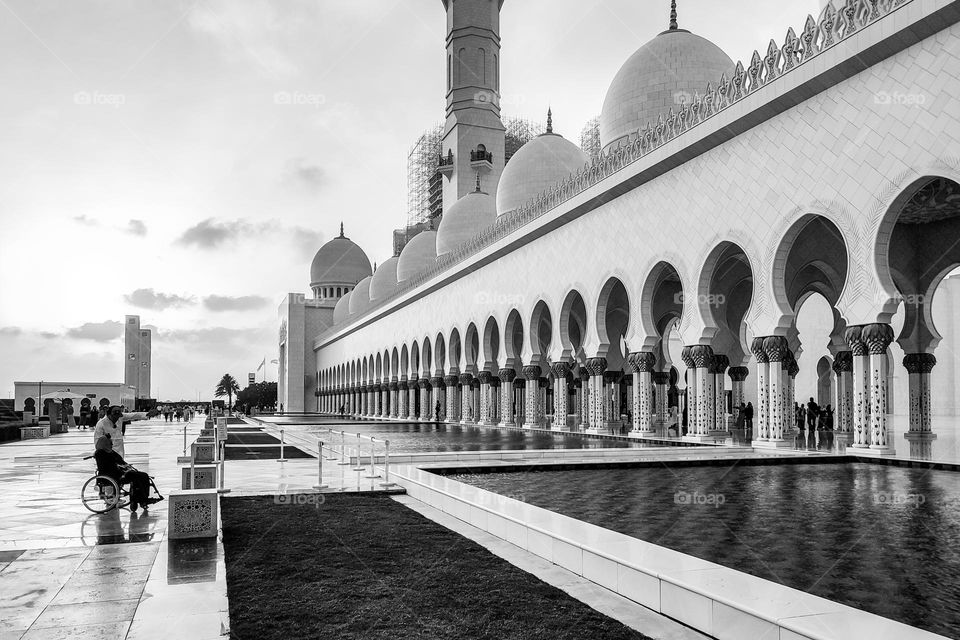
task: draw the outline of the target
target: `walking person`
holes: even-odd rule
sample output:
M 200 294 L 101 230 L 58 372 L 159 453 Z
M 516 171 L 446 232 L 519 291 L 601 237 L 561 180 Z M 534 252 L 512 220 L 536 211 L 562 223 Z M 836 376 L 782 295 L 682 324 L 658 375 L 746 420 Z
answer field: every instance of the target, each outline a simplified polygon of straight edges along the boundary
M 436 422 L 440 422 L 441 420 L 441 405 L 439 401 L 439 399 L 436 403 L 435 408 L 435 418 Z
M 745 436 L 748 440 L 752 440 L 754 410 L 752 402 L 748 402 L 744 411 L 745 420 L 746 424 L 746 432 Z

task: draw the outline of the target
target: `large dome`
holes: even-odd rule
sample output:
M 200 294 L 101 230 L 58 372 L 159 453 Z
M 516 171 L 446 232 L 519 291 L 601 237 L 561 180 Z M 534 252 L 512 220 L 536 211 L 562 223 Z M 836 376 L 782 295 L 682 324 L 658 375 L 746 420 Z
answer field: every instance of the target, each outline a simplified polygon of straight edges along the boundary
M 736 65 L 719 47 L 708 40 L 682 29 L 671 29 L 660 34 L 636 51 L 619 70 L 607 92 L 600 117 L 600 140 L 602 147 L 606 148 L 636 133 L 649 123 L 653 124 L 662 113 L 665 117 L 672 107 L 676 112 L 682 101 L 689 104 L 695 92 L 704 93 L 708 84 L 715 86 L 723 73 L 730 77 Z
M 397 286 L 397 266 L 399 258 L 395 256 L 389 259 L 379 266 L 373 275 L 370 286 L 370 300 L 373 302 L 381 301 L 393 293 Z
M 432 230 L 425 230 L 413 237 L 404 248 L 399 257 L 397 268 L 397 278 L 399 282 L 403 282 L 415 275 L 435 265 L 437 255 L 436 232 Z
M 349 302 L 352 292 L 348 292 L 340 298 L 337 302 L 334 309 L 333 320 L 334 325 L 340 324 L 349 318 Z
M 319 249 L 314 258 L 311 267 L 311 288 L 318 286 L 331 285 L 354 285 L 364 278 L 371 275 L 372 271 L 370 262 L 364 251 L 355 243 L 343 235 L 343 229 L 341 224 L 341 234 L 326 243 Z
M 350 299 L 348 303 L 348 310 L 350 315 L 364 312 L 371 306 L 369 294 L 369 289 L 372 278 L 371 276 L 367 276 L 359 282 L 350 294 Z
M 558 134 L 546 133 L 531 140 L 522 146 L 512 157 L 505 167 L 499 182 L 496 200 L 497 214 L 503 215 L 516 209 L 567 178 L 589 162 L 589 157 L 578 147 Z
M 461 244 L 472 238 L 495 222 L 497 215 L 496 204 L 493 197 L 484 192 L 478 190 L 468 194 L 457 200 L 443 216 L 441 223 L 436 233 L 436 253 L 439 257 L 451 252 Z

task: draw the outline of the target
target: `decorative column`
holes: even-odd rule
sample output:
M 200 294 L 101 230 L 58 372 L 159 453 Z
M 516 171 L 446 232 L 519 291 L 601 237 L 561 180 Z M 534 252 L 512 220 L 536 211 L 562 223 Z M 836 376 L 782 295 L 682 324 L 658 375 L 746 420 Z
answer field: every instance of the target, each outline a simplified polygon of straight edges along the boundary
M 513 382 L 516 377 L 516 373 L 514 369 L 510 368 L 503 368 L 498 371 L 501 384 L 500 405 L 500 425 L 506 427 L 511 427 L 515 426 L 515 418 L 513 409 L 514 399 L 514 389 Z
M 443 377 L 443 382 L 445 386 L 445 412 L 444 417 L 446 422 L 455 422 L 458 416 L 457 407 L 458 409 L 457 398 L 457 384 L 460 376 L 454 374 L 449 374 Z
M 389 416 L 391 419 L 395 419 L 399 416 L 398 395 L 399 390 L 398 381 L 396 377 L 393 377 L 388 385 L 390 397 L 389 408 Z
M 554 414 L 553 423 L 551 429 L 560 431 L 567 429 L 568 400 L 568 382 L 567 377 L 570 372 L 570 365 L 565 362 L 556 362 L 551 365 L 551 371 L 554 377 Z
M 714 376 L 715 410 L 715 423 L 714 430 L 718 432 L 725 432 L 729 431 L 729 425 L 727 420 L 725 386 L 725 374 L 729 365 L 729 358 L 725 355 L 715 354 L 713 358 L 712 369 Z
M 501 383 L 498 377 L 491 374 L 490 385 L 489 424 L 496 425 L 500 423 L 500 405 Z
M 579 367 L 579 379 L 581 384 L 580 405 L 580 416 L 578 424 L 581 431 L 587 431 L 590 427 L 590 419 L 592 403 L 590 391 L 590 382 L 589 384 L 590 374 L 585 364 Z
M 869 445 L 871 449 L 880 454 L 891 454 L 895 452 L 888 442 L 887 421 L 889 390 L 887 385 L 889 369 L 887 349 L 894 339 L 894 333 L 890 324 L 874 323 L 863 327 L 862 338 L 867 346 L 870 372 L 870 418 Z
M 573 423 L 571 430 L 575 431 L 581 428 L 581 424 L 583 420 L 582 416 L 583 398 L 583 384 L 578 374 L 573 380 L 574 397 L 573 402 L 573 415 L 574 413 Z
M 936 437 L 932 432 L 930 374 L 937 361 L 933 353 L 907 353 L 902 362 L 908 373 L 909 387 L 909 432 L 905 435 L 909 437 L 923 434 L 932 439 Z
M 493 373 L 486 371 L 480 371 L 477 376 L 480 383 L 480 408 L 478 422 L 486 425 L 490 424 L 490 381 Z
M 429 411 L 429 416 L 431 420 L 437 420 L 437 406 L 439 402 L 439 421 L 444 421 L 445 411 L 445 400 L 444 395 L 445 389 L 443 376 L 436 375 L 430 379 L 431 387 L 431 393 Z
M 607 358 L 599 357 L 587 359 L 585 367 L 589 375 L 588 383 L 589 409 L 588 419 L 590 432 L 602 432 L 606 429 L 607 423 L 605 389 L 603 374 L 607 371 Z
M 700 439 L 707 435 L 709 430 L 713 429 L 715 422 L 714 374 L 712 373 L 713 351 L 709 345 L 689 345 L 686 358 L 692 361 L 693 369 L 687 380 L 692 380 L 692 397 L 688 390 L 688 416 L 696 415 L 688 431 L 688 437 Z
M 852 351 L 841 351 L 836 354 L 832 367 L 836 377 L 835 431 L 845 434 L 852 433 L 853 411 L 852 384 Z
M 415 421 L 418 419 L 417 404 L 419 385 L 419 378 L 415 375 L 410 377 L 408 384 L 408 420 Z
M 531 364 L 523 366 L 522 373 L 526 381 L 525 386 L 525 412 L 523 428 L 529 429 L 539 427 L 538 403 L 539 383 L 541 372 L 540 366 L 536 364 Z
M 402 420 L 406 420 L 409 419 L 409 397 L 408 382 L 405 375 L 397 382 L 398 412 L 397 417 Z
M 796 377 L 799 372 L 799 366 L 794 355 L 791 352 L 791 359 L 788 365 L 787 371 L 788 377 L 788 386 L 789 394 L 787 403 L 788 411 L 787 424 L 791 425 L 794 418 L 794 408 L 796 401 Z
M 461 424 L 469 424 L 474 422 L 472 397 L 471 388 L 471 384 L 473 380 L 473 374 L 465 372 L 460 374 L 459 379 L 461 386 L 461 403 L 460 420 Z
M 377 416 L 381 418 L 389 417 L 389 382 L 385 380 L 378 385 L 379 393 L 378 392 L 379 406 Z
M 743 384 L 749 374 L 749 369 L 744 366 L 738 366 L 729 368 L 728 374 L 731 379 L 732 401 L 733 414 L 735 424 L 739 417 L 740 407 L 745 404 L 744 386 Z
M 654 432 L 653 415 L 653 399 L 652 380 L 653 368 L 656 362 L 656 356 L 651 352 L 635 352 L 628 355 L 627 361 L 631 369 L 633 380 L 633 390 L 631 435 L 649 435 Z
M 362 418 L 367 416 L 368 406 L 368 399 L 367 384 L 365 383 L 360 385 L 360 417 Z
M 695 364 L 691 354 L 691 346 L 683 346 L 681 353 L 681 358 L 686 368 L 686 397 L 687 435 L 693 435 L 697 433 L 697 428 L 698 414 L 696 404 L 697 384 L 698 382 L 695 370 Z M 683 408 L 678 407 L 678 434 L 683 434 Z
M 851 382 L 853 447 L 860 449 L 869 447 L 869 355 L 862 335 L 863 326 L 854 326 L 846 328 L 845 339 L 851 350 L 852 358 L 852 375 Z
M 430 382 L 428 378 L 422 377 L 418 379 L 420 410 L 418 418 L 420 422 L 427 422 L 431 420 L 430 393 Z
M 769 440 L 769 393 L 768 384 L 769 364 L 764 347 L 764 338 L 759 337 L 752 340 L 751 349 L 757 362 L 757 405 L 755 409 L 755 427 L 753 436 L 754 444 Z
M 549 379 L 544 376 L 538 377 L 536 392 L 537 390 L 537 423 L 541 428 L 549 425 L 546 425 L 546 405 L 547 389 L 549 385 Z
M 771 336 L 764 339 L 763 345 L 768 361 L 768 414 L 769 418 L 768 439 L 771 445 L 779 447 L 792 446 L 784 437 L 785 428 L 789 423 L 792 412 L 786 405 L 787 395 L 787 376 L 782 363 L 787 359 L 789 350 L 786 338 L 782 336 Z
M 656 429 L 663 431 L 665 435 L 668 428 L 669 416 L 669 404 L 668 406 L 670 376 L 670 372 L 653 372 L 651 376 L 654 387 L 655 405 L 655 423 Z

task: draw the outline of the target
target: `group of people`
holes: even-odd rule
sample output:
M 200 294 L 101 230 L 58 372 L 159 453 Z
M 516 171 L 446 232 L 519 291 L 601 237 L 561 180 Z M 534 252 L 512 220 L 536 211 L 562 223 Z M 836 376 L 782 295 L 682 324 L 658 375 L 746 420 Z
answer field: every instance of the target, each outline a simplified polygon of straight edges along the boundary
M 81 406 L 80 411 L 80 420 L 74 424 L 72 421 L 72 406 L 70 409 L 70 418 L 67 423 L 69 427 L 75 426 L 79 430 L 84 430 L 88 428 L 94 429 L 100 420 L 107 416 L 108 407 L 104 406 L 97 407 L 91 406 Z
M 827 449 L 832 449 L 833 441 L 834 411 L 829 403 L 823 408 L 811 397 L 806 405 L 795 403 L 794 411 L 796 427 L 798 431 L 797 438 L 799 444 L 803 445 L 806 440 L 806 448 Z M 809 433 L 805 438 L 805 426 Z
M 157 408 L 163 417 L 165 422 L 182 421 L 190 423 L 197 412 L 192 406 L 183 406 L 164 405 Z

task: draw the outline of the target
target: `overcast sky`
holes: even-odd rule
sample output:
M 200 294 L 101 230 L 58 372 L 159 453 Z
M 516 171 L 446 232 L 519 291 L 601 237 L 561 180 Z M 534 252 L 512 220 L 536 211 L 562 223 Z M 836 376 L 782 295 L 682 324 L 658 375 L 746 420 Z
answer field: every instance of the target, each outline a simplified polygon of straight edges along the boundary
M 391 255 L 390 229 L 403 225 L 406 214 L 406 152 L 419 133 L 444 116 L 444 15 L 441 0 L 202 0 L 196 1 L 0 0 L 0 78 L 5 93 L 0 105 L 0 353 L 0 397 L 12 394 L 14 380 L 122 381 L 121 326 L 124 314 L 140 314 L 143 325 L 155 327 L 153 393 L 164 399 L 207 397 L 225 370 L 243 381 L 263 358 L 276 358 L 276 308 L 285 291 L 308 291 L 310 258 L 322 242 L 337 234 L 339 221 L 375 262 Z M 576 141 L 585 121 L 599 113 L 607 86 L 628 55 L 668 26 L 669 2 L 662 0 L 506 0 L 502 13 L 502 102 L 504 114 L 541 119 L 552 104 L 556 131 Z M 734 59 L 745 59 L 820 9 L 819 0 L 770 3 L 762 0 L 680 0 L 680 26 L 714 41 Z

